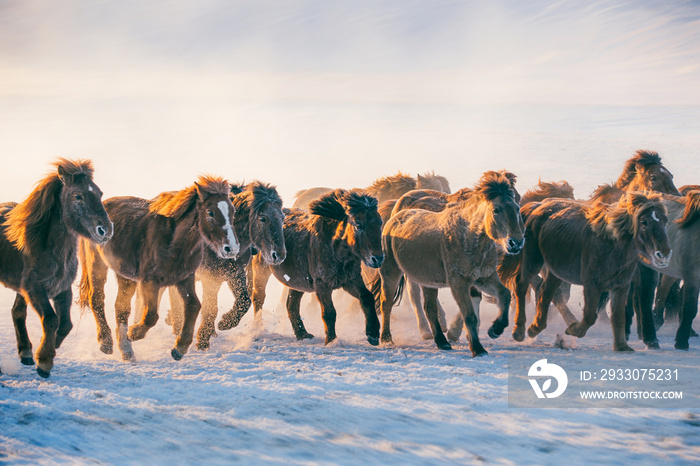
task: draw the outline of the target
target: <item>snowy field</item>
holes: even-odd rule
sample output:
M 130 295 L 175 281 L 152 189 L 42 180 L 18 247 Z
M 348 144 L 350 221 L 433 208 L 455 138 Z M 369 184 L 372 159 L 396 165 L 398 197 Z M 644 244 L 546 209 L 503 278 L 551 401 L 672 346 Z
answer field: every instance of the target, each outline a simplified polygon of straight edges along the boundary
M 700 183 L 700 13 L 697 2 L 671 1 L 615 2 L 549 1 L 437 2 L 295 0 L 283 3 L 249 1 L 109 2 L 28 2 L 0 0 L 0 201 L 22 200 L 58 156 L 92 158 L 96 167 L 95 180 L 107 196 L 134 195 L 149 198 L 162 191 L 185 188 L 202 172 L 219 174 L 233 181 L 260 179 L 277 185 L 288 206 L 297 190 L 312 186 L 361 187 L 399 170 L 413 175 L 432 170 L 449 178 L 453 190 L 473 185 L 485 170 L 508 169 L 517 175 L 521 193 L 542 180 L 568 180 L 578 198 L 586 198 L 597 185 L 616 181 L 625 161 L 638 149 L 658 150 L 678 186 Z M 515 355 L 537 359 L 582 353 L 608 363 L 661 361 L 671 367 L 700 367 L 700 339 L 691 339 L 688 352 L 673 350 L 675 322 L 661 327 L 659 351 L 648 351 L 633 337 L 634 354 L 613 353 L 610 323 L 599 322 L 567 351 L 553 345 L 564 324 L 554 311 L 549 326 L 537 339 L 516 343 L 508 330 L 496 341 L 485 334 L 495 315 L 495 305 L 483 303 L 480 336 L 489 356 L 471 359 L 464 337 L 448 353 L 421 339 L 406 300 L 391 314 L 395 347 L 372 347 L 365 341 L 363 314 L 346 294 L 336 293 L 338 341 L 324 347 L 319 306 L 305 297 L 301 315 L 315 340 L 296 342 L 280 298 L 283 287 L 272 279 L 269 285 L 262 332 L 253 328 L 251 311 L 236 329 L 219 333 L 206 353 L 193 348 L 178 363 L 169 356 L 174 338 L 164 320 L 169 304 L 164 298 L 159 321 L 143 341 L 134 342 L 135 361 L 99 352 L 93 315 L 72 308 L 74 328 L 58 352 L 49 380 L 19 363 L 10 311 L 15 294 L 0 288 L 0 464 L 396 464 L 700 464 L 700 405 L 679 409 L 521 409 L 508 407 L 508 360 Z M 113 330 L 116 281 L 109 276 L 106 313 Z M 29 310 L 28 331 L 36 349 L 41 333 L 38 316 Z M 232 295 L 224 288 L 219 295 L 220 314 L 232 307 Z M 448 292 L 439 295 L 451 318 L 458 310 Z M 581 291 L 574 287 L 570 308 L 580 317 Z M 683 385 L 700 386 L 700 373 L 690 371 Z

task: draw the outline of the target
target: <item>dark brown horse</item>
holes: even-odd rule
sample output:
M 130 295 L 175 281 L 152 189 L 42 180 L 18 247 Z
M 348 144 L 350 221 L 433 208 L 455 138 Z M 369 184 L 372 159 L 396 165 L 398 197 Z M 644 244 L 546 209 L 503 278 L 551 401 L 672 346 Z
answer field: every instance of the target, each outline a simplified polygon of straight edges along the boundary
M 365 190 L 371 195 L 376 198 L 379 203 L 389 200 L 397 199 L 407 192 L 416 189 L 431 189 L 446 193 L 450 193 L 450 187 L 446 178 L 429 171 L 423 175 L 419 174 L 416 179 L 399 171 L 396 175 L 389 176 L 377 179 Z M 296 193 L 293 207 L 307 210 L 310 203 L 331 191 L 331 188 L 319 187 L 299 191 Z
M 78 266 L 77 252 L 79 236 L 97 244 L 105 244 L 113 235 L 113 226 L 101 201 L 102 193 L 93 180 L 93 167 L 91 161 L 59 159 L 55 164 L 56 170 L 38 183 L 29 196 L 21 203 L 0 203 L 0 282 L 18 292 L 11 312 L 16 333 L 19 356 L 24 365 L 33 365 L 32 346 L 27 333 L 26 322 L 27 303 L 31 304 L 41 317 L 43 336 L 36 355 L 38 375 L 48 377 L 53 366 L 55 352 L 72 328 L 70 309 L 72 302 L 72 284 L 76 277 Z
M 489 336 L 496 339 L 508 324 L 508 312 L 510 293 L 500 282 L 496 270 L 500 251 L 510 254 L 518 253 L 523 245 L 523 226 L 510 177 L 496 172 L 487 172 L 476 187 L 463 201 L 446 205 L 442 211 L 434 212 L 422 209 L 409 209 L 395 212 L 385 226 L 382 238 L 386 259 L 380 270 L 381 280 L 382 342 L 391 343 L 390 316 L 402 276 L 422 286 L 425 310 L 431 327 L 436 345 L 442 349 L 452 349 L 442 332 L 437 313 L 437 288 L 450 287 L 466 325 L 470 348 L 474 356 L 486 353 L 478 338 L 478 318 L 473 307 L 469 289 L 473 286 L 497 298 L 500 312 L 489 331 Z
M 124 359 L 131 359 L 133 355 L 131 341 L 142 339 L 158 319 L 157 307 L 160 288 L 175 285 L 185 303 L 185 315 L 182 329 L 171 352 L 173 359 L 180 360 L 191 344 L 195 322 L 201 306 L 195 291 L 195 271 L 200 266 L 205 248 L 210 248 L 221 258 L 235 258 L 239 252 L 239 244 L 233 228 L 234 208 L 229 198 L 230 186 L 224 179 L 203 175 L 195 184 L 181 191 L 163 193 L 152 200 L 130 197 L 116 197 L 105 200 L 105 207 L 115 225 L 115 234 L 110 242 L 103 246 L 96 247 L 83 242 L 80 252 L 82 275 L 80 287 L 80 301 L 83 306 L 89 305 L 94 313 L 98 328 L 98 340 L 102 351 L 111 355 L 113 345 L 111 332 L 104 315 L 104 287 L 109 267 L 117 273 L 118 293 L 115 305 L 117 326 L 117 341 Z M 127 329 L 132 300 L 138 283 L 146 308 L 140 321 Z
M 197 347 L 202 350 L 209 348 L 209 341 L 214 332 L 214 325 L 218 312 L 218 293 L 222 283 L 226 282 L 235 296 L 234 308 L 223 315 L 218 325 L 220 330 L 227 330 L 237 325 L 250 307 L 251 301 L 246 274 L 246 269 L 254 250 L 266 264 L 277 265 L 286 259 L 286 248 L 284 243 L 282 201 L 275 187 L 256 181 L 245 186 L 233 185 L 231 200 L 236 212 L 234 219 L 234 228 L 240 244 L 240 253 L 236 259 L 222 259 L 209 249 L 205 251 L 203 260 L 196 274 L 197 279 L 201 281 L 203 289 L 201 314 L 202 319 L 198 333 Z M 173 315 L 181 318 L 183 314 L 182 302 L 178 299 L 172 286 L 170 292 Z M 177 328 L 182 324 L 175 324 Z
M 599 202 L 591 206 L 577 201 L 553 199 L 529 203 L 521 208 L 526 227 L 525 246 L 520 256 L 504 256 L 499 267 L 499 273 L 504 282 L 515 288 L 517 303 L 516 321 L 512 336 L 518 341 L 523 341 L 525 333 L 525 296 L 533 278 L 544 266 L 548 268 L 537 303 L 537 315 L 528 330 L 529 336 L 534 337 L 546 328 L 548 310 L 553 294 L 563 281 L 584 286 L 583 321 L 569 325 L 567 333 L 581 338 L 596 321 L 598 304 L 603 293 L 609 290 L 612 300 L 612 322 L 614 337 L 614 350 L 619 351 L 632 351 L 625 339 L 625 304 L 640 254 L 661 267 L 668 266 L 671 255 L 666 229 L 668 222 L 666 210 L 657 194 L 646 196 L 640 193 L 628 193 L 622 197 L 618 205 L 613 206 Z
M 665 277 L 682 280 L 683 284 L 681 293 L 682 297 L 681 311 L 679 328 L 676 334 L 675 348 L 685 350 L 689 348 L 689 339 L 692 329 L 691 325 L 697 313 L 700 290 L 700 191 L 690 191 L 683 197 L 663 195 L 663 203 L 667 210 L 670 221 L 668 228 L 669 241 L 673 249 L 673 253 L 668 267 L 660 268 L 654 262 L 645 260 L 648 266 L 663 273 Z M 638 300 L 636 309 L 638 321 L 644 326 L 650 325 L 649 318 L 651 314 L 651 300 Z
M 332 299 L 332 291 L 341 288 L 360 301 L 366 319 L 365 332 L 371 345 L 377 345 L 379 341 L 379 322 L 376 314 L 373 295 L 366 287 L 361 274 L 361 262 L 372 268 L 380 267 L 384 259 L 381 247 L 381 237 L 382 221 L 377 211 L 377 200 L 364 191 L 355 189 L 350 191 L 338 189 L 311 203 L 309 212 L 299 209 L 285 209 L 284 233 L 287 256 L 286 261 L 276 265 L 265 264 L 263 257 L 257 256 L 253 259 L 253 302 L 257 320 L 261 319 L 260 312 L 265 299 L 265 288 L 271 273 L 288 288 L 287 310 L 297 339 L 314 338 L 306 330 L 300 316 L 300 302 L 304 292 L 315 292 L 321 306 L 327 344 L 336 338 L 336 311 Z

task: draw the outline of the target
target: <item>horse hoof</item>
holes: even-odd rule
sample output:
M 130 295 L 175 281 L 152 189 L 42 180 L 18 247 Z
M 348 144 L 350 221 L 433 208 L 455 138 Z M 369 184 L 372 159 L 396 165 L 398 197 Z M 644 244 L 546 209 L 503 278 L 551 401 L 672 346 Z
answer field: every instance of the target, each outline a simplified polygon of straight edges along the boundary
M 680 350 L 685 350 L 685 351 L 689 350 L 689 344 L 686 340 L 686 342 L 682 342 L 676 341 L 675 346 L 674 344 L 675 349 Z
M 171 351 L 171 355 L 174 360 L 178 361 L 182 359 L 183 355 L 181 352 L 174 348 Z
M 49 377 L 50 375 L 50 371 L 46 371 L 42 369 L 39 367 L 37 367 L 37 374 L 41 377 L 45 379 Z
M 24 365 L 31 366 L 35 364 L 35 362 L 33 358 L 31 357 L 21 357 L 21 363 Z
M 524 331 L 518 330 L 517 331 L 513 331 L 512 335 L 514 340 L 520 342 L 524 341 L 525 336 Z
M 699 337 L 699 335 L 696 331 L 691 328 L 690 331 L 690 337 Z
M 228 313 L 224 314 L 218 324 L 218 329 L 221 331 L 225 331 L 235 327 L 239 324 L 242 317 L 230 311 Z
M 327 337 L 324 344 L 327 345 L 331 344 L 332 342 L 336 340 L 337 337 L 329 338 Z
M 198 341 L 196 345 L 197 349 L 201 351 L 205 351 L 209 349 L 210 347 L 210 345 L 208 341 Z
M 127 361 L 128 361 L 132 360 L 133 356 L 133 352 L 122 352 L 122 360 Z
M 439 349 L 444 350 L 452 350 L 452 347 L 449 342 L 446 341 L 442 343 L 436 343 Z
M 502 329 L 499 331 L 492 325 L 489 329 L 487 333 L 490 338 L 493 339 L 497 339 L 503 333 L 503 329 Z
M 660 346 L 658 340 L 653 340 L 655 341 L 646 342 L 646 341 L 644 342 L 647 348 L 650 349 L 660 349 Z
M 479 357 L 488 355 L 488 352 L 484 349 L 482 347 L 482 349 L 475 352 L 473 351 L 472 353 L 473 357 Z
M 104 353 L 105 354 L 111 355 L 113 352 L 113 346 L 110 344 L 103 344 L 101 345 L 100 346 L 100 351 Z
M 461 335 L 455 335 L 449 332 L 448 331 L 447 336 L 448 340 L 455 343 L 459 341 L 459 336 Z M 423 340 L 432 339 L 432 335 L 430 338 L 427 338 L 423 337 Z
M 378 346 L 379 344 L 379 339 L 378 337 L 368 336 L 367 339 L 371 346 Z
M 621 352 L 633 352 L 635 351 L 633 348 L 626 344 L 622 345 L 619 345 L 614 347 L 614 351 Z
M 300 341 L 306 339 L 313 339 L 314 337 L 314 335 L 307 332 L 304 332 L 304 333 L 296 335 L 296 339 Z M 327 345 L 329 342 L 329 340 L 327 340 L 326 343 Z

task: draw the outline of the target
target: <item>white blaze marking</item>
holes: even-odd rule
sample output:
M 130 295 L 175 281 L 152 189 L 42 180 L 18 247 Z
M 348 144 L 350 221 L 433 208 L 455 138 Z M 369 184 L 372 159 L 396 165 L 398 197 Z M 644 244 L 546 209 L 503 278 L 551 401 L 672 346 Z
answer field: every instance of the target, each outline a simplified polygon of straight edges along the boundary
M 233 227 L 232 227 L 228 213 L 229 212 L 228 203 L 224 201 L 220 201 L 217 205 L 222 213 L 226 222 L 223 228 L 227 233 L 228 242 L 236 254 L 237 254 L 239 250 L 239 246 L 236 240 L 234 233 Z
M 286 274 L 283 275 L 283 276 L 286 281 L 289 281 L 290 279 L 290 277 Z
M 88 189 L 91 193 L 93 190 L 92 186 L 88 186 Z
M 652 215 L 651 215 L 653 220 L 657 222 L 659 222 L 660 221 L 656 214 L 656 211 L 652 211 Z

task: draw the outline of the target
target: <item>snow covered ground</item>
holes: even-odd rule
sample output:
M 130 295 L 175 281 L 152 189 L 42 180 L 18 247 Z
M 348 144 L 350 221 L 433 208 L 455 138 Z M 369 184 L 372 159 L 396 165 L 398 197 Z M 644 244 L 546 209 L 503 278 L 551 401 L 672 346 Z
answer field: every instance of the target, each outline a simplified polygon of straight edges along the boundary
M 378 177 L 402 171 L 412 174 L 432 170 L 449 177 L 453 190 L 474 184 L 484 170 L 505 168 L 517 174 L 521 192 L 542 180 L 569 180 L 578 197 L 586 197 L 599 184 L 616 180 L 626 159 L 637 149 L 658 150 L 678 185 L 700 183 L 700 65 L 700 32 L 697 2 L 651 0 L 640 2 L 597 1 L 377 2 L 294 0 L 281 5 L 255 1 L 149 2 L 0 2 L 0 201 L 23 199 L 56 156 L 92 158 L 96 167 L 95 179 L 106 194 L 152 197 L 161 191 L 184 188 L 203 171 L 222 175 L 233 181 L 258 179 L 277 184 L 288 206 L 297 190 L 311 186 L 365 187 Z M 483 303 L 481 338 L 490 355 L 472 360 L 464 339 L 446 353 L 420 338 L 407 301 L 392 313 L 395 347 L 371 347 L 362 336 L 363 316 L 348 296 L 337 292 L 339 342 L 324 347 L 319 307 L 307 298 L 301 313 L 315 340 L 296 342 L 280 299 L 282 286 L 271 280 L 262 333 L 255 331 L 249 314 L 238 328 L 218 334 L 207 353 L 193 349 L 178 363 L 169 356 L 174 337 L 163 321 L 169 304 L 165 298 L 160 320 L 144 340 L 134 343 L 135 362 L 99 353 L 93 317 L 73 307 L 74 328 L 57 354 L 51 377 L 45 380 L 18 362 L 10 313 L 14 293 L 0 288 L 0 464 L 90 463 L 167 464 L 215 463 L 362 464 L 372 463 L 549 464 L 575 463 L 696 464 L 700 461 L 700 405 L 679 409 L 523 409 L 508 407 L 508 363 L 515 355 L 533 360 L 583 354 L 605 363 L 664 361 L 669 367 L 700 367 L 700 340 L 692 339 L 688 353 L 673 350 L 674 323 L 660 329 L 661 350 L 652 352 L 633 339 L 634 354 L 613 354 L 610 324 L 599 322 L 568 351 L 554 347 L 563 325 L 556 315 L 536 341 L 514 342 L 508 331 L 496 341 L 486 335 L 496 307 Z M 41 326 L 30 309 L 27 325 L 36 348 Z M 108 281 L 107 315 L 113 329 L 114 277 Z M 700 386 L 698 372 L 684 372 L 684 386 Z M 220 291 L 220 313 L 232 307 L 230 292 Z M 575 287 L 570 306 L 580 316 L 581 294 Z M 457 309 L 448 292 L 440 297 L 451 316 Z

